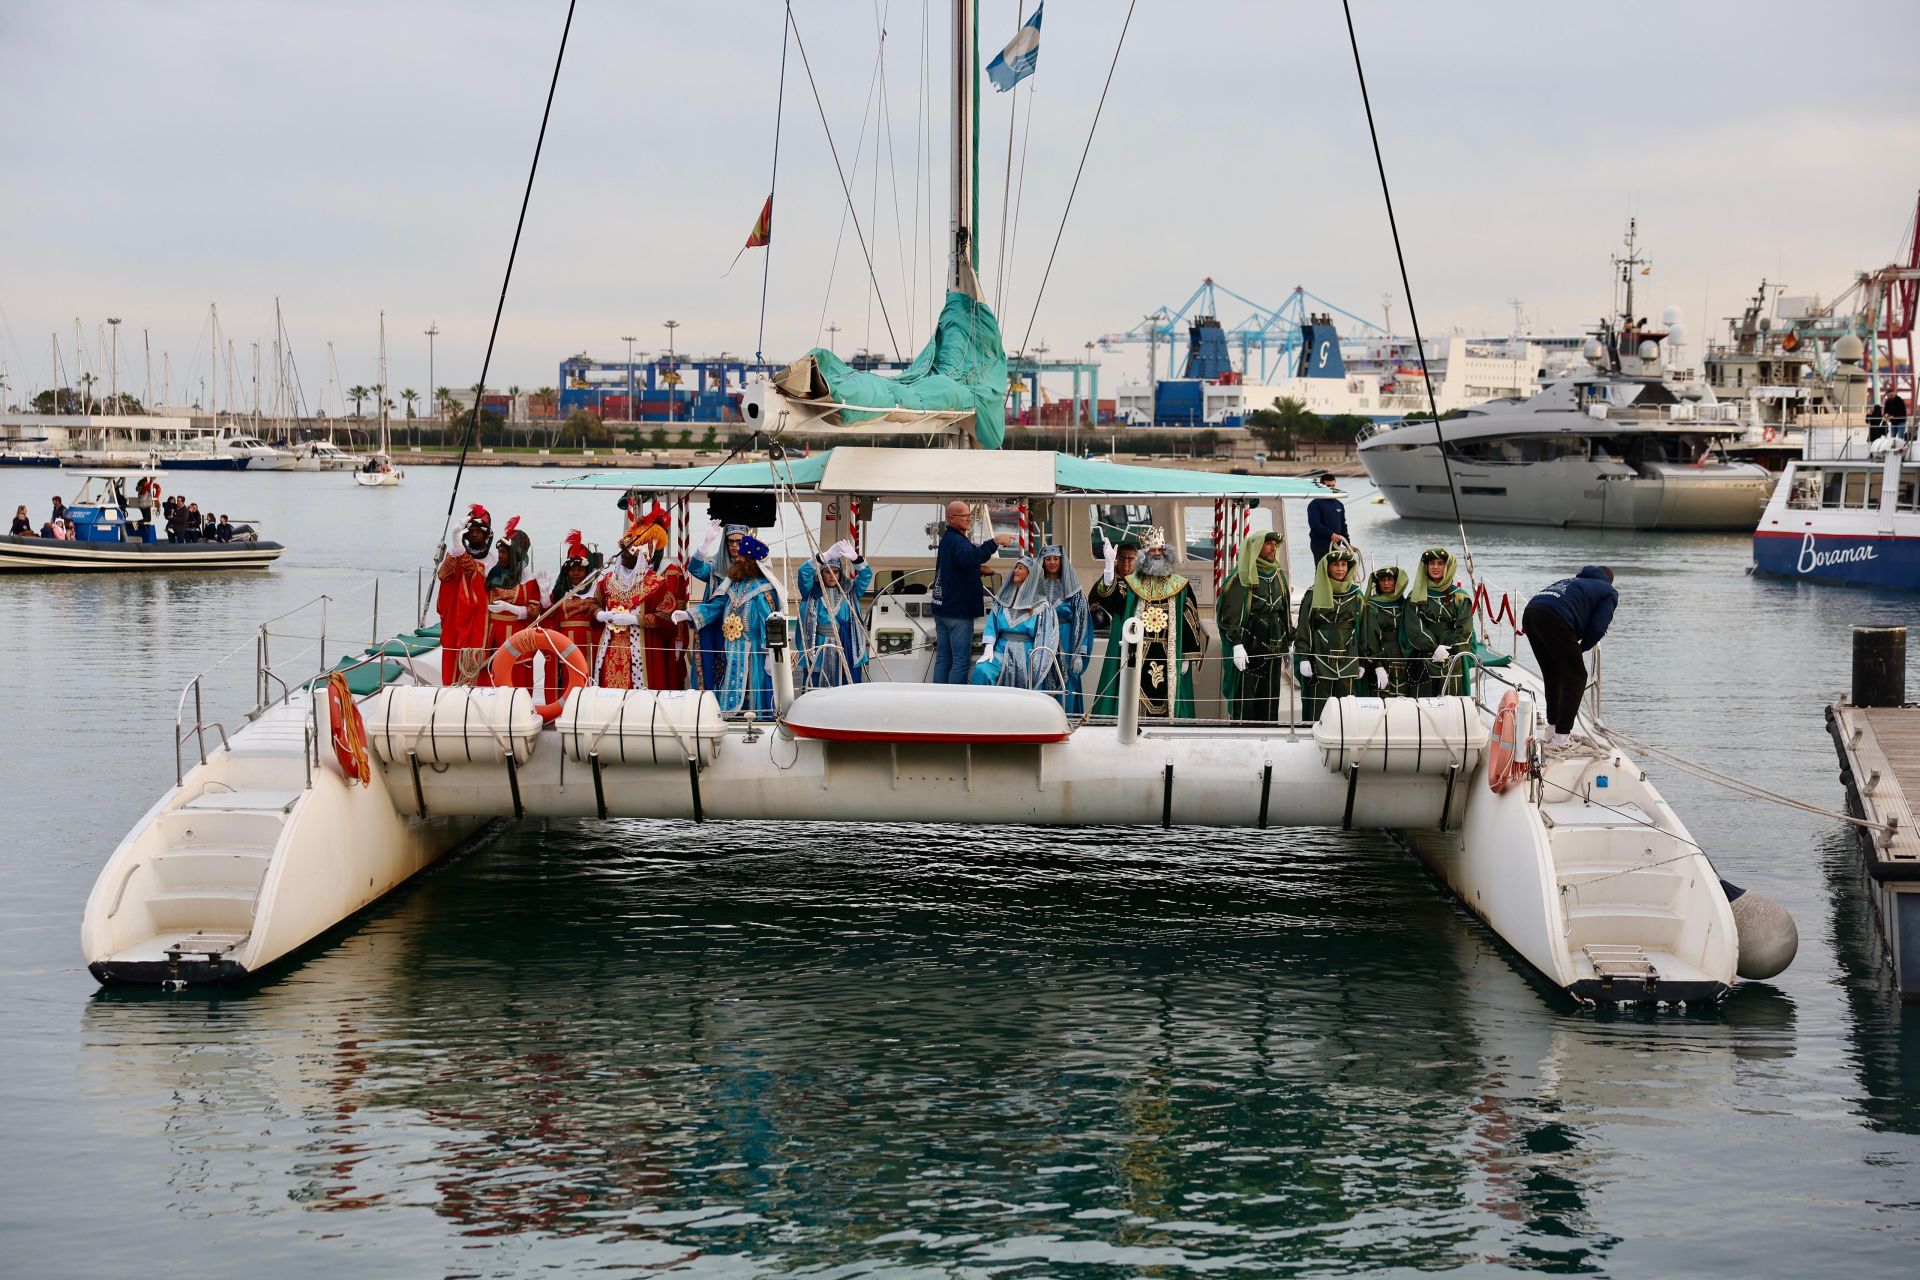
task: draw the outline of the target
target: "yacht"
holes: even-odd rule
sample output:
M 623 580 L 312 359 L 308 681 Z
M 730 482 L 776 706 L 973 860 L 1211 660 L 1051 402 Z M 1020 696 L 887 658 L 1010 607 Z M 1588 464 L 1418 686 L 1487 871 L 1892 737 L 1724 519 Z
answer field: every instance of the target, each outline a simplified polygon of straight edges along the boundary
M 215 454 L 239 459 L 242 468 L 257 471 L 291 469 L 295 461 L 295 455 L 287 450 L 270 444 L 257 436 L 227 426 L 220 429 L 215 439 Z
M 1765 468 L 1728 457 L 1726 447 L 1746 434 L 1736 407 L 1682 399 L 1658 379 L 1600 374 L 1557 381 L 1529 400 L 1499 400 L 1436 423 L 1412 422 L 1376 429 L 1361 440 L 1357 452 L 1369 476 L 1398 515 L 1408 518 L 1454 519 L 1453 485 L 1458 487 L 1459 515 L 1468 520 L 1502 523 L 1674 530 L 1744 530 L 1753 528 L 1772 484 Z
M 303 471 L 354 471 L 361 465 L 361 460 L 327 440 L 307 440 L 291 447 L 292 459 L 289 469 Z
M 1617 320 L 1602 322 L 1581 352 L 1588 371 L 1556 379 L 1530 399 L 1502 398 L 1427 420 L 1373 428 L 1359 438 L 1358 457 L 1386 500 L 1402 518 L 1467 519 L 1495 523 L 1661 530 L 1749 530 L 1767 502 L 1772 480 L 1764 467 L 1729 456 L 1728 448 L 1748 432 L 1741 406 L 1719 402 L 1708 384 L 1667 366 L 1667 353 L 1682 337 L 1676 322 L 1653 325 L 1634 315 L 1634 281 L 1648 261 L 1636 249 L 1637 227 L 1629 223 L 1626 256 L 1614 258 L 1625 299 Z

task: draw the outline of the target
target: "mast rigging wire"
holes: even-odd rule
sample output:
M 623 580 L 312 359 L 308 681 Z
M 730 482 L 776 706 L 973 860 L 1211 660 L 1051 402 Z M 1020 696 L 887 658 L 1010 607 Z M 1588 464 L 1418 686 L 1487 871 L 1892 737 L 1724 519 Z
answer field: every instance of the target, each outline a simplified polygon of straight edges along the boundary
M 1392 204 L 1391 195 L 1352 18 L 1349 0 L 1342 1 L 1356 72 L 1381 185 L 1401 279 L 1416 344 L 1416 351 L 1433 421 L 1436 439 L 1448 485 L 1457 531 L 1461 540 L 1464 562 L 1470 582 L 1477 587 L 1478 581 L 1471 550 L 1460 509 L 1459 494 L 1444 437 L 1403 251 Z
M 802 62 L 843 191 L 849 212 L 875 292 L 896 358 L 900 358 L 900 347 L 884 302 L 871 255 L 857 217 L 844 168 L 838 155 L 803 40 L 797 28 L 797 21 L 789 8 L 786 21 L 793 34 L 794 43 L 802 58 Z
M 500 294 L 492 324 L 475 401 L 462 441 L 436 560 L 436 564 L 444 554 L 467 456 L 481 420 L 481 401 L 504 310 L 505 302 L 529 204 L 577 0 L 570 0 L 525 187 Z
M 1019 349 L 1022 354 L 1026 351 L 1041 302 L 1087 160 L 1093 138 L 1099 122 L 1122 48 L 1126 39 L 1137 0 L 1129 0 L 1129 4 L 1083 149 L 1041 281 L 1037 290 L 1034 305 Z
M 755 358 L 757 363 L 764 363 L 764 335 L 768 296 L 772 239 L 771 232 L 771 211 L 777 186 L 778 162 L 784 104 L 784 80 L 787 60 L 788 30 L 783 23 L 783 43 L 776 103 L 776 123 L 769 191 L 767 206 L 769 210 L 768 240 L 763 258 L 763 281 Z M 790 20 L 792 0 L 787 0 L 786 8 Z

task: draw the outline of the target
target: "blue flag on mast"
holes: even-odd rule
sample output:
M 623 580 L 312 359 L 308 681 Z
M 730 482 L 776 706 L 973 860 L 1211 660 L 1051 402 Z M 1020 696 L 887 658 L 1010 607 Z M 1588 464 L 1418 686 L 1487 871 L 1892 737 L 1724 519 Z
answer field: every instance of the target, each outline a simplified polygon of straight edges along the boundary
M 1044 3 L 1041 3 L 1015 36 L 986 67 L 987 74 L 998 92 L 1009 91 L 1021 80 L 1032 74 L 1036 70 Z

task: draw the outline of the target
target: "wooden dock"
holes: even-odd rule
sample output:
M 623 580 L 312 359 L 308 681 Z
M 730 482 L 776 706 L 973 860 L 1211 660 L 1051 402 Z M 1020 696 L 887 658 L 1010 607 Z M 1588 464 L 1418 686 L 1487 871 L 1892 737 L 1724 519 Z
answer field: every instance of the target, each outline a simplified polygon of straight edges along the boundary
M 1920 1000 L 1920 824 L 1913 805 L 1920 800 L 1920 704 L 1859 706 L 1849 699 L 1827 708 L 1826 719 L 1837 750 L 1851 810 L 1879 828 L 1855 828 L 1866 860 L 1869 891 L 1902 1000 Z

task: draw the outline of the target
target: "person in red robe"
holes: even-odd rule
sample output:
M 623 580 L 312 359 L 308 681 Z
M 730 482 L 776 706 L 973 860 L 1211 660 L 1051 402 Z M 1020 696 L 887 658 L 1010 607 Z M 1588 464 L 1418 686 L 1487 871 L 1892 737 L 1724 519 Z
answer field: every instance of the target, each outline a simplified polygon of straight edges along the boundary
M 565 636 L 578 646 L 590 669 L 597 649 L 601 628 L 596 619 L 599 606 L 592 587 L 582 592 L 598 559 L 584 544 L 579 530 L 569 531 L 560 576 L 555 586 L 544 626 Z M 564 670 L 559 662 L 549 660 L 545 681 L 547 702 L 559 701 L 565 688 Z
M 595 618 L 603 627 L 592 670 L 593 684 L 612 689 L 647 688 L 641 637 L 642 596 L 647 575 L 647 559 L 637 540 L 623 536 L 618 556 L 599 578 L 594 591 L 598 608 Z
M 674 612 L 685 608 L 689 597 L 690 579 L 684 567 L 669 560 L 671 515 L 657 502 L 651 512 L 627 534 L 638 542 L 652 567 L 643 578 L 638 611 L 640 618 L 646 687 L 657 690 L 681 690 L 687 686 L 687 661 L 684 626 L 671 620 Z
M 480 504 L 472 504 L 459 546 L 441 559 L 436 567 L 437 590 L 436 607 L 441 629 L 442 683 L 449 686 L 475 678 L 486 652 L 488 594 L 485 580 L 493 559 L 492 529 L 489 512 Z
M 535 615 L 541 611 L 544 593 L 531 569 L 531 540 L 524 530 L 518 530 L 519 516 L 510 519 L 497 546 L 498 560 L 486 577 L 488 602 L 487 610 L 486 655 L 489 666 L 475 682 L 481 685 L 493 685 L 490 668 L 492 655 L 516 632 L 530 625 Z M 513 665 L 510 682 L 514 687 L 533 690 L 533 656 L 530 651 L 527 657 Z

